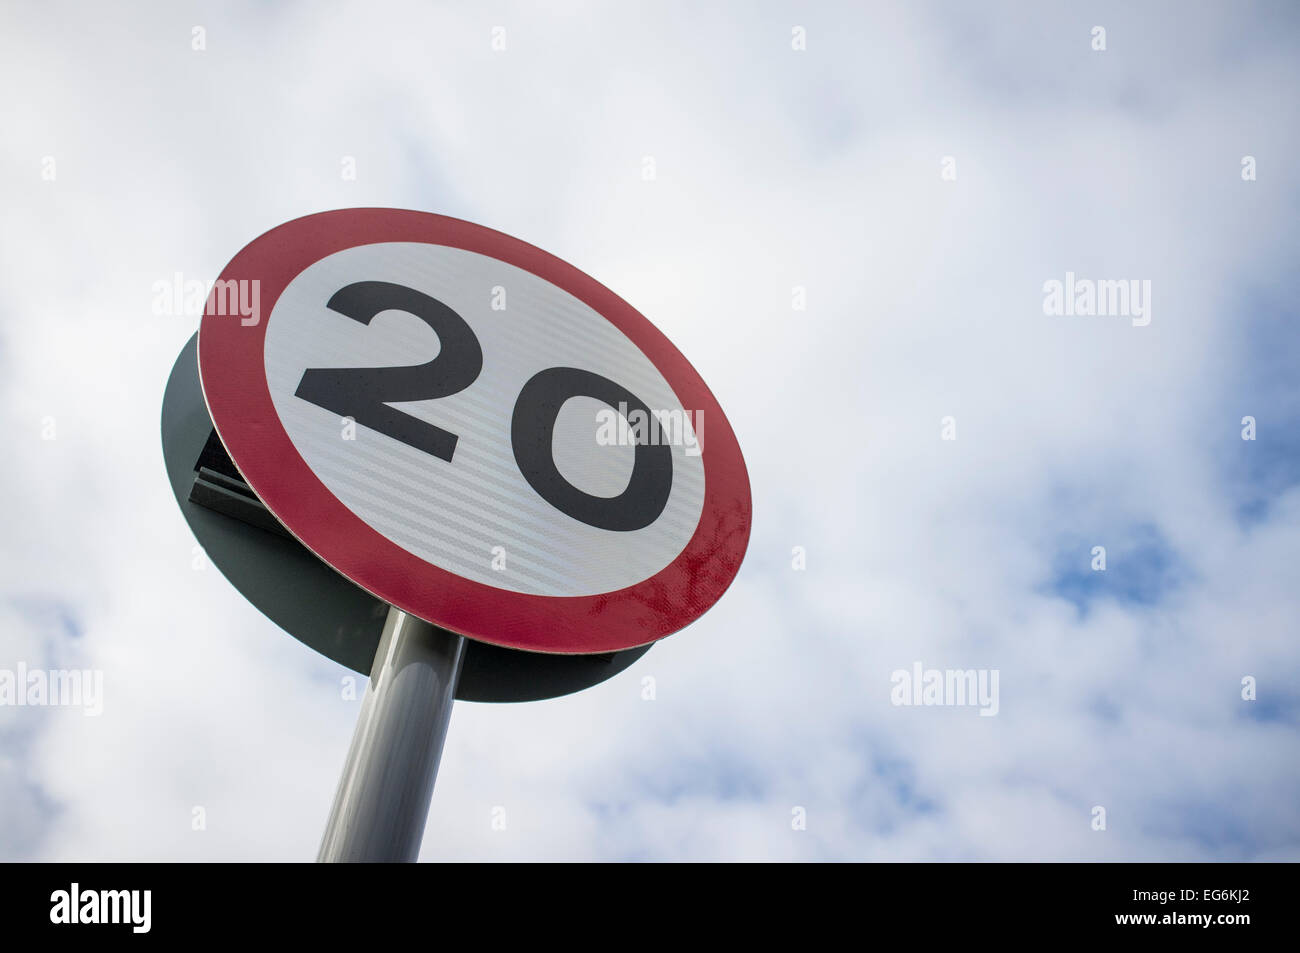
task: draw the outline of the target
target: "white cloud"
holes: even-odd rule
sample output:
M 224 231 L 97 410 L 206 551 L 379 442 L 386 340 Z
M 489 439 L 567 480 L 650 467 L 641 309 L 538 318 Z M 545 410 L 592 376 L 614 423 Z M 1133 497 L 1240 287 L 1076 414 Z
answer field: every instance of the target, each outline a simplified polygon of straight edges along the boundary
M 1243 410 L 1232 390 L 1259 344 L 1250 293 L 1287 294 L 1294 247 L 1295 25 L 1181 7 L 986 12 L 831 4 L 806 15 L 808 51 L 792 52 L 786 8 L 514 6 L 492 15 L 399 4 L 340 9 L 160 6 L 127 22 L 93 6 L 76 10 L 76 30 L 46 7 L 5 11 L 0 26 L 6 136 L 0 150 L 0 367 L 11 456 L 0 483 L 12 508 L 0 557 L 7 601 L 64 605 L 81 636 L 11 608 L 2 616 L 4 657 L 56 657 L 106 670 L 105 716 L 0 721 L 17 742 L 0 768 L 0 828 L 39 831 L 0 843 L 6 856 L 58 859 L 313 857 L 357 709 L 337 692 L 341 674 L 257 615 L 215 571 L 190 568 L 192 540 L 164 480 L 157 425 L 163 382 L 195 320 L 150 314 L 151 284 L 176 272 L 206 280 L 255 235 L 295 215 L 356 204 L 424 208 L 481 221 L 561 255 L 624 296 L 676 341 L 715 391 L 739 435 L 754 485 L 755 525 L 747 567 L 718 607 L 616 679 L 580 695 L 525 707 L 457 706 L 422 856 L 435 858 L 1295 858 L 1300 840 L 1295 743 L 1297 497 L 1275 498 L 1264 522 L 1242 525 L 1230 478 L 1234 456 L 1266 449 L 1237 440 L 1237 420 L 1254 412 L 1278 435 L 1291 392 Z M 1064 539 L 1095 540 L 1119 551 L 1136 526 L 1153 526 L 1189 580 L 1143 602 L 1095 600 L 1084 616 L 1050 591 Z M 913 663 L 1002 670 L 1002 713 L 890 707 L 889 673 Z M 1065 273 L 1153 281 L 1153 323 L 1043 316 L 1041 284 Z M 1244 674 L 1260 677 L 1259 718 L 1238 697 Z M 1088 49 L 1092 23 L 1107 24 L 1108 51 Z M 1257 155 L 1260 180 L 1242 183 L 1238 162 Z M 1108 831 L 1088 829 L 1095 804 L 1108 807 Z M 807 547 L 808 571 L 789 570 L 793 545 Z M 208 831 L 189 830 L 194 805 L 208 808 Z M 791 286 L 807 287 L 808 310 L 791 311 Z M 938 439 L 944 415 L 957 418 L 958 441 Z M 807 807 L 808 831 L 790 830 L 794 805 Z M 206 26 L 207 50 L 190 50 L 193 24 Z M 490 50 L 492 26 L 506 26 L 507 50 Z M 357 182 L 340 179 L 342 157 L 357 158 Z M 645 674 L 657 678 L 657 701 L 639 699 Z M 44 155 L 57 158 L 57 181 L 40 180 Z M 944 155 L 956 158 L 957 181 L 940 179 Z M 494 806 L 507 809 L 506 831 L 490 829 Z M 58 438 L 40 440 L 41 419 L 53 416 Z M 641 180 L 642 157 L 654 156 L 657 179 Z

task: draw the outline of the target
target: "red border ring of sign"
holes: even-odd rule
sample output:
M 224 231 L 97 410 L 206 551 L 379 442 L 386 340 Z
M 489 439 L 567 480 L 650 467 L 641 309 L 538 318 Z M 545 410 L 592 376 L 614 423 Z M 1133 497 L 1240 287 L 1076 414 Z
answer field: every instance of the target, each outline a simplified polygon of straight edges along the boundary
M 409 613 L 467 637 L 515 649 L 564 654 L 605 653 L 647 644 L 690 624 L 720 598 L 736 575 L 748 543 L 752 508 L 748 477 L 737 439 L 715 398 L 686 358 L 646 318 L 596 280 L 547 252 L 497 231 L 454 218 L 409 210 L 362 208 L 317 213 L 279 225 L 244 247 L 222 271 L 221 280 L 260 280 L 260 321 L 245 327 L 239 317 L 205 313 L 199 335 L 199 367 L 204 395 L 218 434 L 245 479 L 272 512 L 312 552 L 373 595 Z M 467 580 L 403 550 L 356 516 L 321 483 L 295 448 L 275 410 L 265 375 L 263 349 L 269 316 L 287 284 L 309 265 L 346 248 L 381 242 L 417 242 L 451 246 L 497 258 L 551 282 L 590 306 L 631 339 L 662 373 L 685 408 L 705 411 L 700 455 L 705 469 L 705 494 L 700 521 L 684 550 L 662 571 L 630 587 L 591 596 L 563 597 L 522 594 Z

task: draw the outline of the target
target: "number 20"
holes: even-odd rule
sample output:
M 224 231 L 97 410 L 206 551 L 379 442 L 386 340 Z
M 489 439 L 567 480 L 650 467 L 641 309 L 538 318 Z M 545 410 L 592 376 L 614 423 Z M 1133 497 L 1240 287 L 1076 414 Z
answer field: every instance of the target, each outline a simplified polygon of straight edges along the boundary
M 439 336 L 440 352 L 425 364 L 394 367 L 306 369 L 294 395 L 451 464 L 459 436 L 388 405 L 450 396 L 469 387 L 481 373 L 483 362 L 482 346 L 468 323 L 445 303 L 414 289 L 390 282 L 364 281 L 347 285 L 328 299 L 327 308 L 367 326 L 379 312 L 401 309 L 423 321 Z M 553 457 L 553 431 L 561 408 L 571 397 L 584 396 L 642 412 L 650 419 L 650 410 L 638 397 L 616 382 L 590 371 L 569 367 L 551 367 L 529 378 L 516 398 L 511 421 L 511 446 L 522 476 L 541 497 L 563 513 L 590 526 L 613 531 L 632 531 L 651 525 L 664 510 L 672 488 L 673 466 L 670 447 L 664 443 L 636 442 L 634 468 L 626 488 L 614 498 L 592 495 L 570 484 L 559 471 Z

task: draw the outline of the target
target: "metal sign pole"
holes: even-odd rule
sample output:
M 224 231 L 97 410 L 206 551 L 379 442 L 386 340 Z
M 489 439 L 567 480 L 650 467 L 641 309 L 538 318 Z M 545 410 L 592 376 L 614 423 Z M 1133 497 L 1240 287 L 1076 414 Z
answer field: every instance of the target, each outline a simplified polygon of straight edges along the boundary
M 319 862 L 414 862 L 418 856 L 465 651 L 465 639 L 390 606 L 355 732 L 317 858 Z

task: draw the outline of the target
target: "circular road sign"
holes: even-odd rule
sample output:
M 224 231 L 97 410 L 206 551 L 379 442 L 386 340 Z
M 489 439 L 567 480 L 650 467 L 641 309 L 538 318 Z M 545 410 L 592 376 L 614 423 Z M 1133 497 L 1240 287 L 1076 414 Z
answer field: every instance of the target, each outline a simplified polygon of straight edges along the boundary
M 351 209 L 306 216 L 268 231 L 235 256 L 213 287 L 199 331 L 199 366 L 204 398 L 217 433 L 241 475 L 268 510 L 312 553 L 378 599 L 466 637 L 508 648 L 563 654 L 608 653 L 650 643 L 688 625 L 720 598 L 740 567 L 750 531 L 751 503 L 747 474 L 738 443 L 716 400 L 687 360 L 645 317 L 592 278 L 544 251 L 491 229 L 443 216 L 407 210 Z

